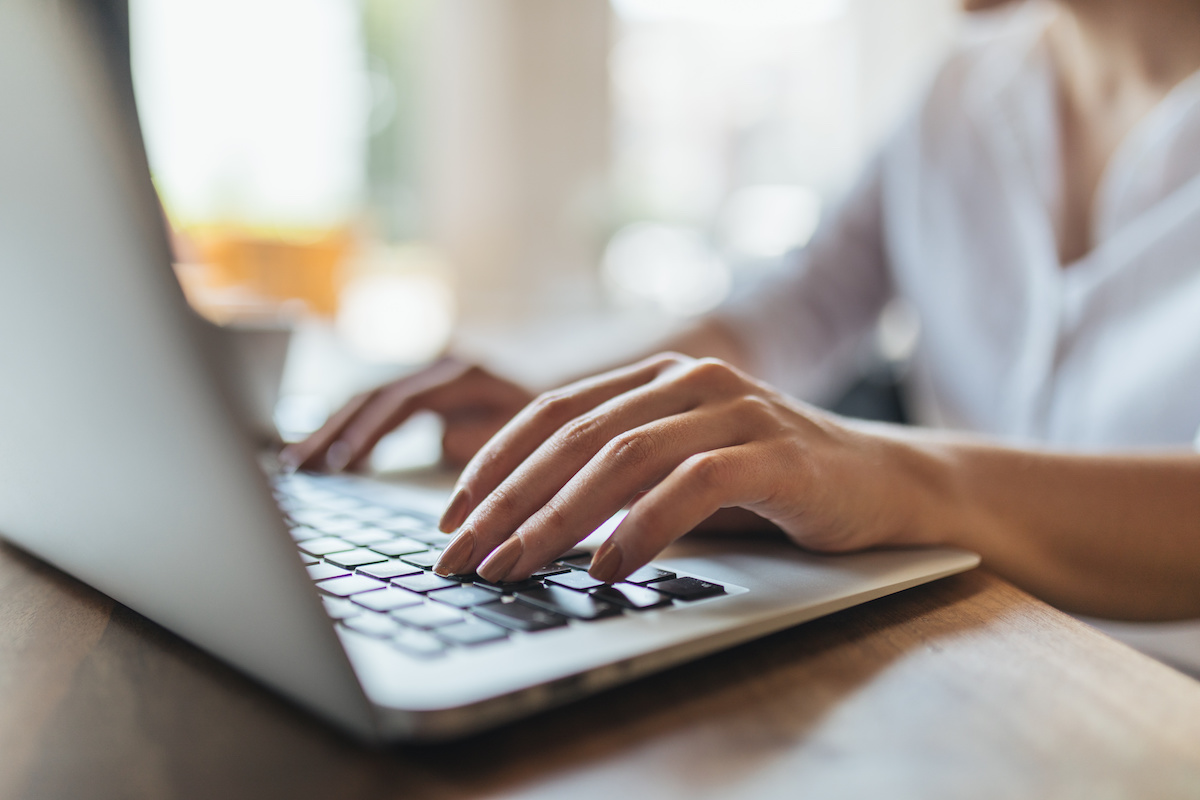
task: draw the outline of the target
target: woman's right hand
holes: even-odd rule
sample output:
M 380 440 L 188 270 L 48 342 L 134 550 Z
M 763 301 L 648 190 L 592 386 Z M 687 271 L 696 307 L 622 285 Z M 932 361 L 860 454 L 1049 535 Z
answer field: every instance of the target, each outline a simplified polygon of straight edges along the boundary
M 360 469 L 378 441 L 418 411 L 429 410 L 441 416 L 444 422 L 443 459 L 449 465 L 461 467 L 505 424 L 534 398 L 530 392 L 479 367 L 446 357 L 425 369 L 354 397 L 319 429 L 303 441 L 288 446 L 280 453 L 280 460 L 287 468 L 336 471 Z

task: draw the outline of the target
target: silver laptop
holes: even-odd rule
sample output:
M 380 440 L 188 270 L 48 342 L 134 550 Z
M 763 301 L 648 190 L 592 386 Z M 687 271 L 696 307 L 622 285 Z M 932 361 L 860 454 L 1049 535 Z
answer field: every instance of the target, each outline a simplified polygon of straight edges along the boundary
M 429 570 L 445 537 L 432 527 L 443 501 L 439 495 L 358 478 L 268 475 L 236 415 L 207 339 L 173 278 L 164 230 L 139 139 L 122 125 L 99 51 L 69 4 L 43 0 L 6 0 L 0 4 L 0 428 L 0 535 L 193 642 L 331 722 L 365 739 L 444 739 L 480 730 L 829 613 L 975 566 L 977 555 L 950 549 L 883 551 L 836 557 L 816 557 L 776 539 L 686 538 L 624 584 L 596 586 L 586 575 L 587 552 L 566 553 L 528 582 L 509 586 L 440 579 Z

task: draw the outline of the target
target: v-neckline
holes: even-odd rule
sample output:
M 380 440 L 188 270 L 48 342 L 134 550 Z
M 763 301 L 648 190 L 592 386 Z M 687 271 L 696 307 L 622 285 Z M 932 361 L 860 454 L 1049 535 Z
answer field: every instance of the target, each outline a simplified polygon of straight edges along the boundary
M 1063 262 L 1060 253 L 1060 239 L 1065 199 L 1065 176 L 1062 162 L 1063 134 L 1059 72 L 1047 34 L 1056 14 L 1045 15 L 1027 54 L 1025 67 L 1038 70 L 1039 94 L 1050 106 L 1041 111 L 1050 127 L 1046 137 L 1024 137 L 1028 147 L 1031 139 L 1047 147 L 1049 152 L 1028 155 L 1036 161 L 1052 166 L 1051 191 L 1043 200 L 1048 203 L 1046 218 L 1050 228 L 1056 270 L 1062 277 L 1088 271 L 1089 265 L 1097 260 L 1096 255 L 1175 194 L 1192 182 L 1187 182 L 1123 219 L 1117 217 L 1118 205 L 1124 194 L 1130 191 L 1137 167 L 1153 151 L 1152 142 L 1168 137 L 1189 111 L 1200 102 L 1200 68 L 1194 71 L 1173 86 L 1131 126 L 1113 150 L 1104 166 L 1087 210 L 1090 240 L 1086 252 L 1068 262 Z

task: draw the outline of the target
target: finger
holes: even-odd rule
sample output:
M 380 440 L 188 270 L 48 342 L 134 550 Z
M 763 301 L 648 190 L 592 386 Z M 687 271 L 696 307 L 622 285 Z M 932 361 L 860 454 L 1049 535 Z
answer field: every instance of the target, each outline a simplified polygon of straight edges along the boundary
M 650 561 L 671 543 L 691 530 L 722 508 L 752 505 L 763 502 L 770 493 L 771 469 L 768 465 L 771 459 L 758 442 L 697 453 L 688 458 L 636 503 L 608 541 L 596 552 L 589 572 L 595 579 L 610 582 L 619 581 Z
M 479 370 L 470 370 L 447 377 L 444 373 L 428 377 L 438 381 L 430 386 L 427 379 L 425 388 L 411 383 L 398 383 L 384 389 L 373 403 L 366 407 L 353 419 L 346 424 L 338 439 L 340 454 L 344 454 L 344 467 L 353 470 L 363 467 L 371 452 L 381 439 L 402 424 L 419 410 L 431 410 L 440 414 L 461 414 L 467 409 L 485 406 L 494 398 L 498 381 Z
M 680 363 L 683 357 L 668 354 L 582 381 L 542 395 L 522 410 L 489 441 L 470 461 L 460 477 L 448 510 L 441 523 L 442 530 L 451 530 L 460 526 L 470 513 L 562 426 L 579 416 L 614 398 L 638 388 L 652 381 L 665 370 Z
M 657 484 L 681 464 L 698 453 L 724 448 L 743 442 L 754 434 L 753 421 L 731 417 L 726 406 L 704 408 L 653 422 L 617 436 L 608 444 L 556 494 L 517 529 L 511 540 L 519 540 L 518 545 L 506 543 L 478 567 L 482 576 L 509 580 L 524 578 L 590 533 L 638 494 Z M 504 567 L 509 568 L 505 574 L 495 575 Z M 510 555 L 519 552 L 515 561 Z
M 633 451 L 665 446 L 655 438 L 675 435 L 677 424 L 672 418 L 691 409 L 692 401 L 652 382 L 601 404 L 591 411 L 562 426 L 494 490 L 483 499 L 462 526 L 470 530 L 474 539 L 473 559 L 465 563 L 452 558 L 447 560 L 448 567 L 457 570 L 474 566 L 556 496 L 574 476 L 607 448 L 622 462 L 632 461 Z M 651 428 L 653 422 L 672 419 L 670 423 Z
M 355 396 L 329 418 L 319 429 L 303 441 L 288 446 L 281 451 L 280 460 L 290 469 L 317 469 L 322 467 L 329 447 L 339 436 L 347 424 L 374 398 L 375 391 L 363 393 Z

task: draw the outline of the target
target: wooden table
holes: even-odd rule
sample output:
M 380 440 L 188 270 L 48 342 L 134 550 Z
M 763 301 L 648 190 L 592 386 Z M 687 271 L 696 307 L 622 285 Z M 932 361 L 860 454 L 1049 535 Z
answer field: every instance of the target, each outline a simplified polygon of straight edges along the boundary
M 518 724 L 454 744 L 373 751 L 362 748 L 124 607 L 12 548 L 0 545 L 0 798 L 617 798 L 705 798 L 856 797 L 887 798 L 1200 797 L 1200 684 L 1117 643 L 982 571 L 957 576 L 781 633 Z

